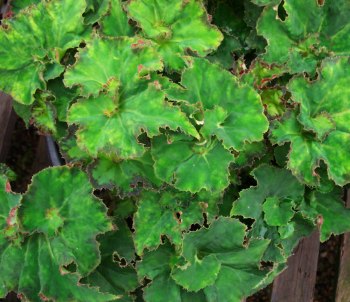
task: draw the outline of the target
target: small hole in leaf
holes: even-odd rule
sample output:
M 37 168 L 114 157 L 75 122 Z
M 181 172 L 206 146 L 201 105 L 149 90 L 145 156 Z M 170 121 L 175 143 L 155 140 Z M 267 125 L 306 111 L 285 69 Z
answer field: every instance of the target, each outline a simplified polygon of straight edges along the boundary
M 197 224 L 192 224 L 190 228 L 190 231 L 196 231 L 200 229 L 201 227 L 201 225 L 200 225 L 196 223 Z
M 71 273 L 75 273 L 77 271 L 77 267 L 75 263 L 73 262 L 69 264 L 65 266 L 64 265 L 64 269 Z
M 285 19 L 286 19 L 288 15 L 284 7 L 284 1 L 283 1 L 279 4 L 278 8 L 277 13 L 280 20 L 285 21 Z

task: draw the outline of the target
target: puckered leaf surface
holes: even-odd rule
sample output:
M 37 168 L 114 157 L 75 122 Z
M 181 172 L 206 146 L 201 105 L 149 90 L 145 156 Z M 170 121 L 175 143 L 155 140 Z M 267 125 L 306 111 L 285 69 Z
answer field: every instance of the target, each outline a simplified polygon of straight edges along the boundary
M 96 267 L 98 263 L 99 255 L 97 244 L 94 239 L 97 234 L 108 231 L 111 227 L 111 222 L 107 220 L 105 213 L 106 210 L 103 204 L 96 198 L 91 195 L 92 189 L 88 182 L 87 176 L 78 169 L 71 169 L 64 167 L 57 167 L 49 169 L 43 171 L 34 176 L 33 181 L 27 192 L 23 197 L 22 204 L 19 210 L 18 215 L 24 230 L 31 233 L 38 232 L 51 240 L 53 249 L 61 249 L 65 247 L 66 251 L 60 255 L 59 261 L 74 261 L 77 265 L 77 271 L 82 274 L 86 274 Z
M 151 83 L 145 90 L 124 99 L 118 86 L 115 92 L 111 92 L 107 94 L 101 94 L 95 98 L 93 97 L 80 101 L 72 106 L 69 111 L 68 120 L 70 123 L 74 123 L 80 126 L 80 130 L 77 132 L 78 144 L 81 148 L 87 150 L 92 156 L 96 157 L 98 153 L 110 153 L 115 154 L 124 159 L 142 156 L 145 148 L 137 141 L 137 137 L 142 133 L 142 130 L 152 137 L 158 134 L 161 127 L 168 127 L 174 130 L 180 129 L 189 134 L 198 137 L 197 132 L 185 115 L 180 109 L 171 105 L 165 101 L 165 94 L 157 88 L 155 83 Z
M 229 184 L 228 173 L 229 164 L 234 161 L 233 155 L 227 150 L 226 150 L 218 140 L 209 141 L 203 144 L 187 136 L 180 134 L 174 134 L 167 139 L 164 135 L 153 138 L 151 153 L 155 161 L 155 172 L 158 177 L 172 185 L 179 190 L 188 191 L 195 193 L 200 191 L 202 188 L 213 192 L 219 192 L 226 188 Z
M 188 230 L 192 224 L 203 224 L 203 213 L 206 206 L 206 200 L 202 200 L 198 197 L 193 197 L 188 193 L 165 192 L 161 193 L 146 192 L 141 195 L 137 211 L 134 217 L 135 239 L 135 244 L 137 252 L 140 256 L 145 248 L 153 249 L 157 247 L 161 244 L 161 236 L 166 235 L 176 246 L 181 246 L 182 242 L 182 232 Z M 148 224 L 152 221 L 151 225 Z
M 219 45 L 223 38 L 221 33 L 213 26 L 209 24 L 208 17 L 201 0 L 188 0 L 190 1 L 175 0 L 170 2 L 166 0 L 132 0 L 128 6 L 128 12 L 131 18 L 136 21 L 141 28 L 144 35 L 157 43 L 159 52 L 164 60 L 165 65 L 173 69 L 181 69 L 184 65 L 183 57 L 188 49 L 194 52 L 200 56 L 204 56 L 216 49 Z
M 21 206 L 18 211 L 18 218 L 21 229 L 29 236 L 21 242 L 9 238 L 7 243 L 0 246 L 1 252 L 0 268 L 3 273 L 0 278 L 0 294 L 5 295 L 7 291 L 14 290 L 31 301 L 40 301 L 44 299 L 52 299 L 56 301 L 111 301 L 115 296 L 101 293 L 96 289 L 78 284 L 81 275 L 85 275 L 92 271 L 99 263 L 100 255 L 95 237 L 99 234 L 110 230 L 112 226 L 106 215 L 106 209 L 100 201 L 91 195 L 92 189 L 85 174 L 76 169 L 72 169 L 65 167 L 58 167 L 44 170 L 36 175 L 27 193 L 23 195 Z M 70 273 L 63 267 L 73 262 L 77 265 L 77 273 Z
M 284 21 L 277 17 L 277 8 L 270 6 L 265 8 L 259 21 L 257 29 L 259 34 L 265 37 L 268 43 L 263 59 L 268 63 L 285 64 L 291 72 L 314 72 L 319 59 L 323 58 L 327 55 L 331 56 L 336 55 L 350 55 L 350 40 L 346 38 L 350 33 L 350 27 L 348 23 L 348 18 L 350 11 L 350 3 L 346 0 L 342 0 L 334 2 L 330 1 L 325 1 L 324 5 L 319 5 L 317 1 L 309 0 L 285 0 L 284 6 L 287 16 Z
M 60 61 L 66 50 L 73 47 L 77 47 L 86 35 L 86 29 L 83 24 L 83 15 L 86 5 L 84 0 L 44 1 L 35 6 L 33 6 L 17 15 L 15 19 L 6 21 L 0 31 L 0 88 L 4 91 L 9 94 L 17 101 L 24 104 L 30 104 L 34 102 L 33 96 L 36 90 L 45 88 L 45 83 L 43 79 L 43 73 L 46 68 L 46 64 L 54 65 L 63 72 L 63 66 L 60 66 Z
M 88 42 L 86 48 L 79 51 L 79 55 L 77 63 L 65 72 L 65 84 L 70 87 L 76 85 L 81 87 L 81 95 L 86 96 L 92 95 L 97 96 L 99 92 L 108 88 L 111 81 L 118 81 L 120 84 L 120 93 L 122 97 L 133 94 L 138 93 L 141 87 L 148 84 L 149 72 L 161 70 L 163 66 L 161 59 L 153 47 L 151 42 L 137 37 L 101 38 L 96 37 L 90 42 Z
M 209 139 L 212 134 L 222 141 L 225 148 L 239 150 L 243 147 L 244 142 L 249 142 L 262 140 L 263 134 L 268 128 L 268 123 L 266 118 L 263 114 L 263 109 L 259 95 L 255 91 L 255 90 L 247 85 L 240 85 L 234 76 L 217 65 L 209 63 L 206 59 L 193 59 L 193 65 L 185 70 L 182 76 L 181 84 L 187 90 L 176 91 L 175 89 L 169 91 L 170 98 L 185 100 L 192 104 L 198 104 L 204 112 L 203 126 L 199 132 L 205 137 Z M 218 89 L 218 87 L 225 87 L 225 89 Z
M 272 134 L 272 139 L 275 143 L 282 144 L 286 142 L 291 142 L 291 150 L 289 154 L 288 166 L 297 177 L 310 185 L 317 185 L 319 177 L 315 170 L 320 164 L 320 160 L 324 161 L 328 167 L 328 172 L 329 178 L 339 185 L 344 185 L 350 182 L 350 162 L 348 159 L 348 151 L 350 147 L 350 129 L 348 121 L 350 116 L 348 110 L 350 92 L 346 83 L 349 76 L 350 66 L 346 57 L 334 60 L 329 60 L 325 61 L 318 80 L 309 84 L 306 79 L 298 78 L 291 81 L 290 86 L 293 100 L 300 103 L 301 112 L 299 116 L 294 112 L 286 114 L 282 121 L 274 123 Z
M 237 301 L 252 292 L 253 290 L 267 273 L 259 269 L 260 260 L 266 249 L 270 240 L 251 240 L 247 246 L 243 246 L 243 242 L 245 234 L 245 226 L 235 219 L 221 217 L 212 223 L 208 230 L 203 228 L 201 230 L 187 234 L 184 239 L 182 255 L 187 261 L 186 265 L 175 267 L 172 271 L 172 276 L 176 282 L 191 291 L 197 291 L 204 288 L 204 291 L 209 301 L 221 301 L 227 299 L 231 301 Z

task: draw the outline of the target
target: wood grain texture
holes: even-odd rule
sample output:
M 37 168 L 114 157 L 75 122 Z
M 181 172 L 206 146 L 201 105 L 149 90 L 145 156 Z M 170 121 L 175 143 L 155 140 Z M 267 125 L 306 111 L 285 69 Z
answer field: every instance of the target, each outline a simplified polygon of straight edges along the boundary
M 0 92 L 0 162 L 4 162 L 9 146 L 10 138 L 12 130 L 14 126 L 16 118 L 14 113 L 12 109 L 12 98 L 2 92 Z
M 293 256 L 288 259 L 288 268 L 274 281 L 272 293 L 271 302 L 312 302 L 316 280 L 317 266 L 319 250 L 319 232 L 317 230 L 308 237 L 302 239 L 297 247 Z
M 340 254 L 339 273 L 336 294 L 336 302 L 350 302 L 350 233 L 347 233 L 342 236 L 342 240 Z M 348 190 L 346 204 L 347 208 L 350 208 L 350 190 Z

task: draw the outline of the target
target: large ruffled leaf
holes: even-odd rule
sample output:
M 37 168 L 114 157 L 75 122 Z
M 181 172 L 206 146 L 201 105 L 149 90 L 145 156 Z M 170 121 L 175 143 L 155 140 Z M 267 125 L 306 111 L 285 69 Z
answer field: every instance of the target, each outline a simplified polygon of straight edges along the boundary
M 111 222 L 106 218 L 106 209 L 100 200 L 92 196 L 92 188 L 89 184 L 87 176 L 78 170 L 65 167 L 57 167 L 44 170 L 36 175 L 28 191 L 23 196 L 18 213 L 18 218 L 20 225 L 27 237 L 21 243 L 9 238 L 7 244 L 1 247 L 1 255 L 0 268 L 2 273 L 0 277 L 0 294 L 5 295 L 7 291 L 13 290 L 30 301 L 40 301 L 44 299 L 52 299 L 56 301 L 111 301 L 115 296 L 101 293 L 96 289 L 78 284 L 81 275 L 85 275 L 89 273 L 99 264 L 100 256 L 97 242 L 94 238 L 100 233 L 104 233 L 112 228 Z M 64 267 L 74 262 L 78 271 L 74 273 L 68 272 Z
M 340 0 L 335 2 L 327 1 L 322 5 L 318 5 L 318 1 L 310 0 L 284 0 L 284 8 L 287 15 L 284 21 L 277 16 L 277 11 L 276 7 L 270 6 L 266 7 L 258 23 L 258 33 L 266 38 L 268 45 L 263 58 L 267 63 L 285 64 L 291 72 L 302 72 L 304 71 L 314 73 L 318 60 L 326 56 L 339 55 L 350 55 L 350 46 L 348 37 L 350 33 L 350 28 L 348 21 L 350 10 L 350 3 L 346 0 Z
M 138 142 L 137 138 L 144 130 L 150 138 L 157 135 L 160 127 L 167 127 L 174 130 L 180 129 L 189 134 L 198 137 L 197 131 L 188 120 L 186 116 L 176 107 L 165 101 L 165 96 L 163 92 L 157 88 L 156 83 L 152 83 L 144 90 L 125 99 L 117 86 L 115 91 L 80 101 L 72 106 L 69 111 L 68 122 L 78 124 L 80 129 L 77 133 L 78 141 L 78 145 L 94 157 L 99 153 L 114 154 L 124 159 L 142 156 L 145 147 Z
M 320 238 L 323 242 L 327 240 L 332 234 L 337 235 L 348 232 L 350 231 L 350 210 L 346 208 L 342 199 L 343 191 L 337 188 L 331 192 L 324 194 L 317 191 L 313 191 L 308 197 L 303 204 L 301 209 L 302 209 L 303 214 L 308 216 L 315 221 L 317 220 L 320 225 Z
M 251 240 L 245 247 L 243 244 L 245 233 L 245 226 L 235 219 L 221 217 L 212 223 L 209 229 L 202 228 L 201 230 L 187 234 L 184 239 L 182 255 L 186 260 L 185 265 L 175 267 L 172 271 L 172 276 L 176 282 L 185 288 L 191 291 L 197 291 L 204 288 L 204 291 L 209 301 L 237 301 L 253 292 L 255 287 L 262 281 L 267 272 L 259 269 L 261 259 L 269 243 L 269 240 Z
M 204 201 L 198 197 L 193 197 L 187 193 L 165 192 L 162 193 L 144 192 L 141 197 L 138 205 L 138 209 L 134 217 L 135 239 L 135 244 L 137 252 L 140 256 L 145 248 L 152 249 L 158 247 L 161 243 L 161 236 L 166 235 L 176 246 L 181 246 L 182 242 L 182 232 L 188 230 L 192 224 L 203 224 L 203 213 L 207 206 L 205 198 Z M 149 225 L 149 221 L 152 221 L 152 226 Z
M 216 49 L 219 45 L 223 38 L 221 33 L 213 26 L 209 24 L 208 17 L 201 0 L 188 0 L 190 1 L 176 0 L 170 2 L 166 0 L 132 0 L 128 6 L 128 12 L 131 18 L 136 21 L 141 28 L 144 36 L 156 42 L 158 46 L 158 51 L 161 55 L 166 65 L 172 69 L 178 69 L 184 66 L 184 60 L 187 50 L 191 50 L 200 56 L 204 56 Z
M 84 173 L 77 169 L 70 169 L 66 167 L 57 167 L 45 170 L 35 175 L 29 189 L 23 197 L 22 204 L 18 212 L 19 219 L 24 230 L 30 233 L 38 232 L 50 240 L 52 240 L 52 248 L 62 252 L 59 261 L 74 261 L 77 265 L 77 271 L 82 274 L 86 274 L 95 268 L 99 261 L 99 253 L 96 240 L 94 240 L 97 234 L 105 232 L 112 228 L 111 223 L 107 218 L 105 214 L 106 210 L 101 201 L 91 195 L 92 188 L 88 181 L 88 177 Z
M 300 103 L 300 114 L 298 119 L 303 125 L 305 130 L 309 130 L 315 133 L 318 139 L 322 140 L 330 133 L 337 131 L 350 134 L 350 111 L 348 110 L 350 106 L 350 88 L 348 84 L 350 77 L 350 65 L 348 57 L 336 59 L 329 59 L 324 61 L 316 81 L 310 82 L 306 79 L 302 77 L 294 78 L 288 85 L 288 89 L 292 94 L 292 98 L 294 102 Z
M 286 261 L 282 255 L 289 255 L 291 251 L 290 245 L 290 241 L 294 236 L 298 236 L 298 226 L 295 225 L 301 220 L 298 218 L 293 219 L 295 213 L 294 209 L 301 203 L 304 193 L 304 187 L 288 170 L 277 168 L 263 164 L 257 168 L 251 173 L 257 182 L 257 186 L 241 191 L 239 199 L 234 202 L 230 215 L 238 215 L 247 218 L 251 218 L 255 220 L 249 235 L 251 237 L 265 238 L 271 240 L 269 247 L 264 256 L 264 260 L 273 261 Z M 285 233 L 287 229 L 291 232 L 287 235 L 279 235 L 279 233 Z M 280 240 L 286 238 L 286 242 Z M 300 236 L 304 236 L 303 232 Z
M 31 301 L 40 302 L 44 300 L 53 300 L 59 302 L 75 301 L 84 302 L 105 302 L 114 300 L 116 296 L 99 292 L 96 288 L 92 288 L 79 283 L 80 276 L 75 273 L 70 273 L 62 267 L 69 264 L 69 259 L 60 259 L 64 253 L 67 253 L 64 246 L 56 247 L 54 241 L 51 241 L 42 235 L 35 234 L 24 241 L 20 247 L 13 244 L 8 245 L 1 253 L 0 268 L 2 273 L 0 277 L 0 295 L 5 296 L 9 290 L 16 291 L 23 299 L 25 296 L 26 301 Z
M 247 85 L 240 85 L 234 76 L 217 65 L 209 63 L 206 59 L 193 59 L 192 65 L 183 73 L 181 83 L 186 89 L 178 91 L 174 89 L 168 91 L 170 98 L 185 100 L 192 104 L 198 104 L 204 112 L 203 120 L 197 122 L 203 124 L 200 133 L 208 139 L 214 134 L 223 144 L 227 149 L 232 148 L 236 150 L 241 150 L 245 142 L 250 142 L 262 140 L 263 134 L 268 128 L 268 121 L 264 115 L 260 97 L 255 90 Z M 217 89 L 222 86 L 226 89 Z
M 202 188 L 213 192 L 219 192 L 226 188 L 229 184 L 229 172 L 228 170 L 230 163 L 234 161 L 233 155 L 223 147 L 221 143 L 217 140 L 210 141 L 203 144 L 187 136 L 180 134 L 169 135 L 168 139 L 164 135 L 153 138 L 151 153 L 155 161 L 155 172 L 158 177 L 172 185 L 176 188 L 183 191 L 199 192 Z
M 137 37 L 103 38 L 105 39 L 95 37 L 92 41 L 88 42 L 86 48 L 80 50 L 77 63 L 66 71 L 65 76 L 65 84 L 70 87 L 76 85 L 81 87 L 81 95 L 86 96 L 92 95 L 96 96 L 110 85 L 110 82 L 117 81 L 120 83 L 120 94 L 122 98 L 139 92 L 140 86 L 143 87 L 149 82 L 149 72 L 161 70 L 163 66 L 160 58 L 150 42 Z
M 291 142 L 291 150 L 289 154 L 288 166 L 297 177 L 306 183 L 312 185 L 318 185 L 319 177 L 315 170 L 320 164 L 321 159 L 328 165 L 328 175 L 337 185 L 344 185 L 350 182 L 350 162 L 348 159 L 348 151 L 350 148 L 350 128 L 348 122 L 350 116 L 348 111 L 350 91 L 346 83 L 349 76 L 350 66 L 346 57 L 334 60 L 326 60 L 318 78 L 315 82 L 308 83 L 306 79 L 298 78 L 292 80 L 289 87 L 292 93 L 293 100 L 300 103 L 300 116 L 294 111 L 285 115 L 282 121 L 276 122 L 273 127 L 272 134 L 272 139 L 275 143 L 282 144 L 286 142 Z
M 6 21 L 0 31 L 0 88 L 9 94 L 17 101 L 24 104 L 30 104 L 34 102 L 34 94 L 37 89 L 45 89 L 46 85 L 43 78 L 43 74 L 47 66 L 55 67 L 57 77 L 64 69 L 59 63 L 67 49 L 77 47 L 85 38 L 87 29 L 83 25 L 83 15 L 85 8 L 85 0 L 54 0 L 52 1 L 43 1 L 37 5 L 23 11 L 17 15 L 15 19 Z

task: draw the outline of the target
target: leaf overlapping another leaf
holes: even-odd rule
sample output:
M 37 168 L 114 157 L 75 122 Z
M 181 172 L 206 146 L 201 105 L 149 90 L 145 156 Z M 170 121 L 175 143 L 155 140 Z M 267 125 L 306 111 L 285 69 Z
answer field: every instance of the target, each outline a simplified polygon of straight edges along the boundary
M 31 301 L 41 301 L 41 299 L 53 299 L 57 301 L 109 301 L 115 296 L 101 293 L 96 289 L 78 284 L 81 275 L 86 275 L 96 268 L 100 260 L 98 246 L 95 238 L 99 233 L 103 233 L 111 229 L 112 225 L 106 216 L 106 209 L 97 198 L 92 197 L 87 176 L 77 169 L 72 169 L 65 167 L 45 169 L 36 175 L 27 193 L 23 195 L 18 213 L 18 228 L 15 235 L 24 238 L 20 241 L 14 240 L 11 236 L 1 241 L 0 249 L 1 255 L 0 266 L 2 273 L 0 277 L 0 295 L 5 295 L 9 290 L 14 290 Z M 77 267 L 76 273 L 71 273 L 64 267 L 74 262 Z M 17 218 L 17 213 L 13 212 L 12 216 Z M 46 190 L 50 187 L 51 191 Z
M 157 50 L 160 54 L 166 66 L 172 69 L 178 70 L 184 67 L 184 57 L 188 49 L 200 56 L 204 56 L 217 48 L 220 44 L 223 38 L 221 33 L 214 26 L 209 24 L 207 14 L 201 1 L 195 0 L 184 1 L 182 0 L 175 0 L 170 2 L 166 0 L 134 0 L 129 3 L 127 8 L 129 16 L 139 24 L 145 37 L 152 40 L 158 45 Z
M 286 12 L 286 19 L 282 20 L 278 17 L 276 7 L 271 6 L 267 6 L 262 14 L 258 23 L 257 29 L 259 34 L 265 37 L 268 43 L 263 59 L 268 63 L 273 63 L 282 65 L 286 65 L 288 70 L 293 73 L 305 72 L 314 73 L 319 61 L 327 56 L 342 55 L 350 55 L 350 45 L 347 38 L 350 32 L 350 27 L 348 23 L 348 18 L 350 11 L 350 3 L 346 0 L 342 0 L 335 2 L 329 1 L 325 1 L 324 5 L 319 5 L 318 1 L 308 0 L 285 0 L 283 6 Z
M 56 1 L 58 0 L 48 1 L 44 0 L 38 4 L 20 12 L 15 19 L 5 21 L 0 31 L 0 88 L 11 95 L 15 100 L 23 104 L 30 104 L 34 102 L 34 94 L 37 89 L 45 89 L 46 85 L 42 75 L 50 64 L 56 66 L 56 76 L 63 72 L 64 67 L 60 65 L 60 61 L 68 48 L 76 47 L 86 38 L 89 31 L 83 24 L 83 14 L 85 10 L 85 0 L 80 0 L 76 1 L 70 0 Z
M 287 142 L 291 142 L 291 150 L 289 154 L 288 166 L 295 175 L 307 184 L 312 185 L 318 185 L 319 177 L 315 170 L 320 164 L 321 159 L 328 165 L 328 175 L 337 185 L 344 185 L 350 182 L 350 163 L 348 159 L 348 151 L 350 147 L 350 130 L 347 122 L 349 115 L 347 108 L 349 107 L 349 92 L 346 84 L 350 68 L 347 57 L 324 61 L 319 77 L 315 82 L 309 83 L 306 79 L 298 78 L 293 79 L 289 85 L 293 100 L 300 103 L 300 115 L 295 111 L 287 113 L 281 121 L 274 123 L 272 130 L 272 141 L 279 144 Z M 339 89 L 340 85 L 345 88 Z
M 69 111 L 68 121 L 79 125 L 81 129 L 77 132 L 78 144 L 90 154 L 95 157 L 98 153 L 115 154 L 120 158 L 125 159 L 143 156 L 141 155 L 145 152 L 144 146 L 137 141 L 137 137 L 142 134 L 142 129 L 150 137 L 157 135 L 160 127 L 168 127 L 174 130 L 180 129 L 198 138 L 197 131 L 188 120 L 186 116 L 180 110 L 165 101 L 165 94 L 157 88 L 155 83 L 151 83 L 146 89 L 136 94 L 124 99 L 117 86 L 116 90 L 106 94 L 102 94 L 95 98 L 91 97 L 88 99 L 82 100 L 72 106 Z
M 252 88 L 247 85 L 241 85 L 233 75 L 214 64 L 210 63 L 206 60 L 194 58 L 190 67 L 186 69 L 182 75 L 181 85 L 186 89 L 177 90 L 172 88 L 167 91 L 170 98 L 177 100 L 184 100 L 194 105 L 198 105 L 198 110 L 201 110 L 203 120 L 199 119 L 197 123 L 203 123 L 200 133 L 207 139 L 213 135 L 223 142 L 224 147 L 228 149 L 240 150 L 246 142 L 260 141 L 263 137 L 263 133 L 267 131 L 268 127 L 268 122 L 263 113 L 263 109 L 259 95 Z M 225 87 L 225 89 L 216 89 L 221 86 Z
M 269 240 L 252 240 L 244 247 L 243 243 L 245 232 L 245 226 L 235 219 L 220 217 L 218 220 L 214 221 L 208 229 L 202 229 L 198 231 L 187 234 L 184 239 L 182 255 L 186 260 L 186 264 L 174 268 L 172 272 L 172 276 L 178 284 L 191 291 L 196 291 L 203 289 L 208 301 L 221 301 L 227 299 L 231 301 L 238 301 L 245 296 L 252 292 L 263 279 L 267 272 L 259 269 L 260 260 L 269 243 Z M 195 274 L 196 278 L 192 278 Z M 229 284 L 226 280 L 230 280 Z M 234 288 L 231 284 L 235 284 Z

